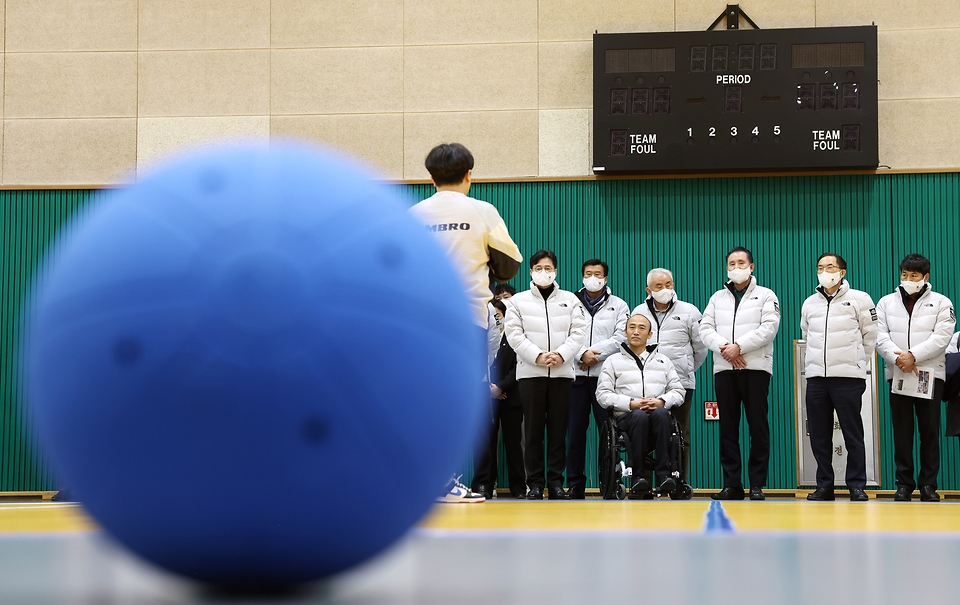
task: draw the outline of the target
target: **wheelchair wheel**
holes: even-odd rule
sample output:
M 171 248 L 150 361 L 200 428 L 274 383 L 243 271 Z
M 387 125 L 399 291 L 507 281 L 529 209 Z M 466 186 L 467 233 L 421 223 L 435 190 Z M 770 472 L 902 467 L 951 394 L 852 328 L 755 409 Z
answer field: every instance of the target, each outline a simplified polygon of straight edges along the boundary
M 688 500 L 692 499 L 693 495 L 693 490 L 691 486 L 685 483 L 681 483 L 674 491 L 670 493 L 670 499 L 675 500 Z
M 600 492 L 603 499 L 614 499 L 618 497 L 618 484 L 622 489 L 618 461 L 618 450 L 614 420 L 610 417 L 602 426 L 600 432 L 598 458 L 598 476 Z
M 626 497 L 626 488 L 623 483 L 618 481 L 617 484 L 616 496 L 618 500 L 624 500 Z

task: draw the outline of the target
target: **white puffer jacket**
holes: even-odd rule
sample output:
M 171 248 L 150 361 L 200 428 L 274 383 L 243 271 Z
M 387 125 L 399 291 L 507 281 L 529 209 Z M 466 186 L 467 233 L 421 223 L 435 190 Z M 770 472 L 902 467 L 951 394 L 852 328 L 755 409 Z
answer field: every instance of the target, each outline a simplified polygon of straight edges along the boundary
M 648 296 L 644 304 L 639 305 L 632 311 L 631 315 L 641 314 L 650 319 L 654 332 L 650 337 L 650 342 L 658 344 L 657 351 L 666 356 L 673 362 L 684 388 L 688 390 L 696 389 L 695 373 L 705 361 L 708 351 L 700 336 L 700 323 L 702 316 L 696 306 L 675 298 L 663 314 L 663 319 L 659 320 L 659 315 L 655 310 L 653 297 Z
M 755 277 L 751 276 L 750 283 L 737 306 L 732 282 L 727 282 L 724 287 L 711 296 L 700 324 L 700 332 L 703 342 L 714 354 L 714 373 L 735 369 L 721 356 L 721 347 L 727 344 L 738 344 L 748 370 L 761 370 L 772 374 L 773 364 L 773 342 L 778 332 L 780 321 L 779 301 L 773 291 L 758 285 Z
M 934 371 L 935 378 L 945 379 L 945 351 L 951 339 L 956 323 L 954 308 L 949 298 L 932 291 L 932 286 L 928 283 L 916 301 L 912 314 L 908 313 L 903 301 L 904 291 L 899 286 L 895 292 L 882 297 L 877 306 L 878 325 L 877 350 L 885 361 L 885 376 L 888 381 L 892 379 L 898 351 L 908 351 L 913 354 L 917 366 L 931 367 Z
M 537 286 L 531 282 L 529 290 L 517 294 L 510 299 L 505 320 L 505 332 L 508 342 L 517 354 L 517 379 L 540 377 L 574 378 L 574 360 L 582 345 L 586 324 L 584 313 L 579 301 L 572 292 L 561 290 L 557 283 L 545 301 Z M 538 355 L 551 351 L 557 351 L 564 360 L 564 364 L 552 368 L 535 364 Z
M 597 401 L 603 408 L 612 409 L 615 417 L 630 411 L 630 400 L 642 398 L 662 398 L 667 409 L 683 405 L 685 392 L 673 363 L 664 355 L 656 351 L 640 357 L 642 368 L 627 344 L 623 343 L 619 352 L 612 355 L 603 364 L 596 392 Z
M 626 321 L 629 315 L 629 308 L 626 302 L 612 294 L 610 289 L 606 288 L 608 298 L 592 317 L 583 302 L 582 298 L 585 294 L 585 288 L 575 294 L 580 302 L 586 322 L 586 328 L 583 344 L 577 353 L 574 367 L 576 376 L 598 377 L 603 363 L 612 354 L 618 351 L 620 343 L 625 342 L 625 331 Z M 599 351 L 599 362 L 585 370 L 581 370 L 578 364 L 581 357 L 588 349 Z
M 802 305 L 800 327 L 806 346 L 804 365 L 805 378 L 820 377 L 844 377 L 865 379 L 876 346 L 878 315 L 872 300 L 867 293 L 850 288 L 849 283 L 844 279 L 832 299 L 828 299 L 822 286 L 817 288 L 817 292 L 806 299 Z

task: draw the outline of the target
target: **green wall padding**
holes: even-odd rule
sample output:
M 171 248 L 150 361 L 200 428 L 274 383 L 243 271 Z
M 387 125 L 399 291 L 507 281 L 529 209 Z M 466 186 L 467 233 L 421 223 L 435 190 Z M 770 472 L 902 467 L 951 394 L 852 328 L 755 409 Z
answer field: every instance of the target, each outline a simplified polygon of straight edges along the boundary
M 797 472 L 792 365 L 792 342 L 799 337 L 799 308 L 816 285 L 815 259 L 823 250 L 837 251 L 849 261 L 848 278 L 854 287 L 868 291 L 876 302 L 899 282 L 897 263 L 908 252 L 919 252 L 931 259 L 933 287 L 956 301 L 960 298 L 960 261 L 956 244 L 960 222 L 960 173 L 938 174 L 809 176 L 781 177 L 497 183 L 476 183 L 470 194 L 497 206 L 525 257 L 539 248 L 553 248 L 560 260 L 558 283 L 567 290 L 580 288 L 580 263 L 595 256 L 609 262 L 611 289 L 633 306 L 643 300 L 646 271 L 660 265 L 674 271 L 679 296 L 702 309 L 725 279 L 724 253 L 737 244 L 754 251 L 758 281 L 778 293 L 783 315 L 775 352 L 775 372 L 771 383 L 770 410 L 772 452 L 768 488 L 795 488 Z M 45 249 L 67 218 L 100 197 L 88 191 L 2 191 L 0 222 L 0 382 L 0 491 L 55 489 L 56 481 L 41 455 L 26 421 L 17 380 L 21 312 L 32 275 Z M 703 420 L 703 401 L 714 399 L 710 359 L 698 373 L 692 420 L 691 484 L 699 488 L 720 487 L 717 424 Z M 956 439 L 943 438 L 940 487 L 960 490 L 960 450 Z M 884 394 L 880 402 L 880 423 L 882 488 L 893 489 L 892 439 Z M 400 186 L 412 203 L 433 193 L 432 186 Z M 588 451 L 588 487 L 595 486 L 595 440 L 592 435 Z M 512 284 L 519 289 L 529 287 L 525 268 Z M 506 474 L 501 471 L 500 486 L 507 486 Z M 746 423 L 742 439 L 746 458 Z M 464 479 L 472 476 L 467 462 Z

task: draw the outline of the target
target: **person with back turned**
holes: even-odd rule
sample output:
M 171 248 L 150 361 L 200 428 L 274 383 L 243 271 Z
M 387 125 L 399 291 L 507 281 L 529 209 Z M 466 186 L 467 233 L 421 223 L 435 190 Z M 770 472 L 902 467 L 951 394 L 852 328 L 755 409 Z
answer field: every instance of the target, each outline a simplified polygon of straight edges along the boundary
M 804 366 L 806 385 L 805 401 L 811 448 L 817 463 L 817 489 L 806 497 L 812 501 L 831 501 L 835 499 L 834 489 L 833 450 L 834 411 L 839 422 L 846 451 L 846 468 L 845 481 L 852 501 L 866 501 L 866 454 L 863 423 L 861 415 L 862 397 L 866 389 L 866 378 L 875 349 L 877 337 L 877 311 L 868 293 L 851 288 L 846 278 L 847 263 L 839 254 L 828 252 L 820 255 L 816 267 L 819 284 L 815 293 L 804 301 L 801 311 L 801 334 L 806 343 Z
M 770 442 L 768 414 L 768 395 L 773 366 L 773 342 L 778 332 L 780 321 L 779 301 L 773 291 L 759 285 L 752 274 L 755 267 L 752 253 L 744 247 L 735 247 L 726 256 L 728 282 L 710 298 L 700 325 L 701 339 L 714 354 L 714 379 L 720 420 L 720 460 L 723 471 L 724 488 L 710 497 L 717 500 L 742 500 L 745 496 L 741 478 L 742 464 L 739 439 L 741 408 L 745 411 L 750 435 L 750 451 L 748 465 L 751 500 L 765 500 L 762 488 L 767 482 Z

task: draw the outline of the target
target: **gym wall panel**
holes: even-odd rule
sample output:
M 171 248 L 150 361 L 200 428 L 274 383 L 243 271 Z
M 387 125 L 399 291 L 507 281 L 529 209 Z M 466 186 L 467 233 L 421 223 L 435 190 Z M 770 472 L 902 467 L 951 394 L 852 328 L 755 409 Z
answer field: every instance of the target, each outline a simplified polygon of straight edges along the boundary
M 960 299 L 960 260 L 957 256 L 957 227 L 960 223 L 960 173 L 941 174 L 814 176 L 748 178 L 476 183 L 471 194 L 498 207 L 526 259 L 539 248 L 553 249 L 559 257 L 559 284 L 568 290 L 580 287 L 580 263 L 587 258 L 601 257 L 611 265 L 610 286 L 633 307 L 643 301 L 646 271 L 657 266 L 673 269 L 679 296 L 703 309 L 725 279 L 724 254 L 732 245 L 745 245 L 754 252 L 758 281 L 778 293 L 783 318 L 775 346 L 775 366 L 770 395 L 771 453 L 769 488 L 796 487 L 795 403 L 793 394 L 792 349 L 799 332 L 799 307 L 816 286 L 815 261 L 821 252 L 830 250 L 847 258 L 850 284 L 869 293 L 875 301 L 898 285 L 898 262 L 906 253 L 916 251 L 931 258 L 933 286 L 954 300 Z M 66 218 L 98 198 L 84 191 L 0 191 L 0 383 L 0 491 L 52 489 L 56 484 L 24 422 L 21 394 L 16 383 L 20 345 L 19 319 L 27 287 L 41 254 Z M 692 485 L 701 488 L 720 486 L 717 424 L 704 420 L 703 402 L 714 399 L 710 359 L 697 374 L 698 386 L 692 412 Z M 882 393 L 879 406 L 882 488 L 893 489 L 892 439 L 887 412 L 888 398 Z M 941 488 L 960 489 L 960 449 L 955 439 L 943 438 Z M 403 185 L 398 188 L 412 203 L 433 194 L 429 185 Z M 595 486 L 595 435 L 591 433 L 587 460 L 588 486 Z M 519 289 L 530 287 L 526 267 L 511 283 Z M 743 424 L 743 456 L 747 457 L 747 428 Z M 467 480 L 472 474 L 469 460 L 463 468 Z

